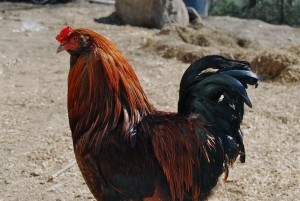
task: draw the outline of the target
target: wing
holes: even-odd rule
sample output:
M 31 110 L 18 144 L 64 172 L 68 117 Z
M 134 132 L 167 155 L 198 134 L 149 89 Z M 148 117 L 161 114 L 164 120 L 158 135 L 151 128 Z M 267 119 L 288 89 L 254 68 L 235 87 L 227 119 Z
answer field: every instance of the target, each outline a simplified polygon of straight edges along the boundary
M 213 136 L 205 133 L 207 132 L 199 120 L 192 120 L 177 114 L 161 114 L 159 115 L 148 115 L 142 120 L 140 124 L 142 131 L 145 135 L 150 137 L 151 141 L 152 149 L 158 163 L 161 167 L 168 183 L 171 196 L 171 200 L 183 200 L 184 194 L 187 193 L 194 198 L 199 198 L 201 184 L 203 180 L 203 173 L 200 168 L 205 163 L 210 163 L 210 153 L 214 148 L 215 142 Z

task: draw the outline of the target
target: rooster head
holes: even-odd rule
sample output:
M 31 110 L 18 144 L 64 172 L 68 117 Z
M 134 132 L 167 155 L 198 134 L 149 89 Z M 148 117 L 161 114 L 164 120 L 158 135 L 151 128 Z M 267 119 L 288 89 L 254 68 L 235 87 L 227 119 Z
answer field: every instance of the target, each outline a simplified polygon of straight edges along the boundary
M 90 44 L 90 38 L 89 36 L 82 33 L 75 29 L 74 31 L 71 26 L 67 26 L 61 30 L 59 35 L 56 36 L 56 40 L 60 43 L 60 45 L 57 50 L 57 54 L 58 53 L 65 50 L 71 54 L 77 54 L 82 52 L 88 48 Z

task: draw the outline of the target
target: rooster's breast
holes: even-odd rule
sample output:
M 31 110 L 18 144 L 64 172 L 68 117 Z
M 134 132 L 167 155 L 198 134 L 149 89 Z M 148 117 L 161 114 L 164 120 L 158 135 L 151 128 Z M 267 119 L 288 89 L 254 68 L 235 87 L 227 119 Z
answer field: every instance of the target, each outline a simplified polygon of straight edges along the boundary
M 78 165 L 89 188 L 96 198 L 106 196 L 102 193 L 114 196 L 107 200 L 127 198 L 148 197 L 154 193 L 155 177 L 155 172 L 153 166 L 153 162 L 144 146 L 141 144 L 136 144 L 133 148 L 130 142 L 125 141 L 123 137 L 117 137 L 121 135 L 110 134 L 102 143 L 100 151 L 96 154 L 86 149 L 83 153 L 76 152 L 76 147 L 82 147 L 79 141 L 75 147 L 75 153 Z

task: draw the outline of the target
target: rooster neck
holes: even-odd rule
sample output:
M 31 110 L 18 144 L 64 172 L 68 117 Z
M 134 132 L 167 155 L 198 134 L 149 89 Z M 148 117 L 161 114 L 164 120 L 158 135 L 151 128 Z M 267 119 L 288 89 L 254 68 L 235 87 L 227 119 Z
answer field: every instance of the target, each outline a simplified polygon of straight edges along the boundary
M 117 50 L 106 49 L 98 47 L 89 53 L 71 58 L 71 65 L 74 64 L 70 69 L 68 81 L 68 107 L 69 121 L 72 133 L 74 146 L 78 140 L 83 140 L 90 143 L 90 147 L 95 148 L 98 153 L 102 139 L 115 129 L 120 129 L 122 134 L 131 133 L 132 125 L 136 125 L 142 117 L 149 113 L 153 113 L 154 108 L 148 101 L 132 68 L 122 54 Z M 91 143 L 96 145 L 91 146 Z

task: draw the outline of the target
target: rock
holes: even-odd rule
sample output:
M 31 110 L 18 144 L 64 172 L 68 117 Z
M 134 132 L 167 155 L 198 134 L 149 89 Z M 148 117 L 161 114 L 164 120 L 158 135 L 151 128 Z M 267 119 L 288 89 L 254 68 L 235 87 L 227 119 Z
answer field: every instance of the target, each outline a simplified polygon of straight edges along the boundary
M 185 6 L 182 0 L 116 0 L 115 9 L 116 7 L 116 12 L 117 16 L 121 18 L 123 22 L 127 23 L 131 25 L 148 27 L 155 28 L 161 28 L 167 25 L 173 23 L 182 26 L 187 26 L 189 22 L 189 17 Z
M 278 80 L 285 83 L 290 83 L 299 82 L 300 80 L 300 65 L 294 65 L 290 66 L 283 70 L 278 77 Z

